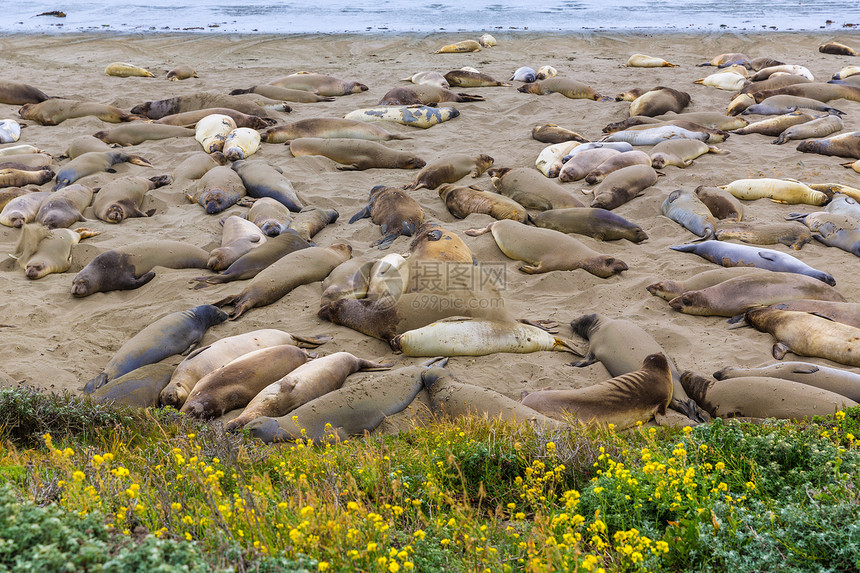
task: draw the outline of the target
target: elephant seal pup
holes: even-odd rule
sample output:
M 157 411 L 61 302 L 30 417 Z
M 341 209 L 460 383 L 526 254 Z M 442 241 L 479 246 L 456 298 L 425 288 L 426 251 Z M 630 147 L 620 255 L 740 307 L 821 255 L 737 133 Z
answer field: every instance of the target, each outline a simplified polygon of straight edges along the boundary
M 486 101 L 483 96 L 463 93 L 459 93 L 432 85 L 417 85 L 410 87 L 396 87 L 388 91 L 377 104 L 381 106 L 412 105 L 431 105 L 446 102 L 458 103 L 463 102 L 473 102 Z
M 178 81 L 193 78 L 198 78 L 198 75 L 194 68 L 189 65 L 180 65 L 168 71 L 166 78 L 171 81 Z
M 760 377 L 775 378 L 792 381 L 822 389 L 844 396 L 856 402 L 860 400 L 860 374 L 840 369 L 803 362 L 782 362 L 756 368 L 726 367 L 712 374 L 718 380 L 725 380 L 743 377 Z
M 535 167 L 544 175 L 548 178 L 554 178 L 558 176 L 564 163 L 564 158 L 568 156 L 571 151 L 582 144 L 578 142 L 572 141 L 549 145 L 540 152 L 535 162 Z
M 607 147 L 599 147 L 585 150 L 574 155 L 564 163 L 559 174 L 559 181 L 563 183 L 573 181 L 577 181 L 582 179 L 605 162 L 621 154 L 621 151 Z M 581 146 L 575 149 L 579 149 L 583 146 Z
M 644 68 L 663 67 L 679 67 L 659 57 L 655 57 L 637 53 L 630 56 L 625 65 L 628 67 L 640 67 Z
M 370 245 L 377 246 L 381 249 L 388 248 L 400 235 L 412 236 L 417 228 L 423 223 L 425 215 L 420 204 L 402 189 L 377 185 L 371 189 L 368 204 L 349 220 L 350 225 L 360 219 L 370 217 L 373 223 L 379 225 L 383 237 Z
M 577 133 L 549 122 L 548 124 L 535 126 L 532 131 L 532 138 L 538 141 L 549 144 L 560 143 L 568 141 L 577 141 L 585 144 L 588 140 Z
M 294 335 L 275 329 L 262 329 L 220 339 L 207 346 L 194 350 L 178 365 L 169 383 L 160 394 L 162 404 L 180 409 L 199 380 L 210 373 L 216 371 L 234 360 L 251 352 L 265 348 L 288 344 L 308 348 L 314 348 L 332 339 L 328 337 L 305 337 Z
M 652 117 L 664 114 L 671 112 L 680 113 L 691 103 L 691 98 L 690 94 L 668 87 L 658 86 L 648 91 L 631 102 L 628 112 L 630 116 L 636 116 L 638 115 Z
M 481 51 L 481 45 L 479 42 L 472 40 L 465 40 L 454 44 L 446 45 L 435 51 L 434 54 L 445 53 L 460 53 Z
M 256 226 L 268 237 L 274 237 L 284 232 L 291 225 L 293 218 L 292 214 L 289 209 L 282 203 L 270 197 L 262 197 L 254 202 L 254 204 L 246 215 L 248 221 L 252 222 Z
M 237 128 L 245 127 L 255 129 L 264 129 L 276 123 L 274 119 L 247 114 L 233 109 L 217 107 L 215 108 L 206 108 L 173 114 L 167 115 L 159 119 L 154 121 L 154 123 L 191 128 L 195 128 L 198 123 L 210 115 L 223 115 L 231 118 Z
M 226 269 L 241 256 L 266 242 L 266 236 L 259 227 L 252 222 L 241 217 L 234 215 L 221 220 L 222 230 L 221 246 L 211 251 L 207 264 L 208 269 L 218 272 Z
M 802 225 L 794 223 L 747 223 L 738 222 L 734 223 L 719 223 L 713 236 L 720 241 L 735 239 L 746 243 L 758 245 L 766 245 L 779 243 L 787 246 L 794 250 L 798 250 L 812 240 L 813 235 Z
M 322 155 L 340 164 L 337 170 L 363 170 L 374 168 L 420 169 L 426 165 L 424 160 L 410 153 L 393 150 L 373 141 L 349 139 L 302 138 L 290 141 L 290 151 L 295 158 L 304 155 Z
M 860 303 L 840 302 L 806 299 L 799 299 L 780 302 L 770 306 L 777 310 L 782 310 L 804 312 L 813 314 L 844 324 L 858 328 L 860 328 Z
M 91 393 L 110 381 L 145 365 L 158 362 L 170 356 L 183 353 L 195 347 L 201 340 L 210 327 L 221 323 L 228 318 L 226 313 L 211 305 L 201 305 L 191 309 L 169 314 L 158 319 L 144 328 L 121 346 L 99 375 L 87 382 L 83 390 L 87 393 Z
M 824 155 L 835 156 L 856 159 L 860 159 L 860 131 L 850 132 L 851 133 L 842 134 L 823 139 L 816 139 L 804 141 L 799 144 L 796 149 L 801 152 L 816 153 Z
M 719 67 L 727 67 L 733 65 L 741 65 L 751 70 L 751 62 L 749 57 L 741 53 L 725 53 L 716 56 L 709 61 L 701 64 L 696 65 L 700 67 L 712 66 Z
M 0 103 L 11 105 L 38 104 L 51 98 L 40 90 L 30 85 L 22 83 L 5 80 L 0 80 Z
M 540 95 L 548 95 L 554 93 L 559 93 L 571 99 L 586 99 L 598 101 L 610 101 L 613 99 L 601 95 L 589 86 L 575 80 L 568 78 L 555 77 L 545 80 L 526 84 L 517 89 L 519 92 Z
M 69 145 L 63 155 L 71 159 L 75 159 L 79 156 L 89 152 L 108 152 L 112 150 L 112 147 L 105 143 L 105 142 L 90 135 L 75 137 Z
M 194 288 L 199 289 L 216 284 L 221 284 L 238 280 L 243 280 L 252 278 L 279 259 L 295 251 L 309 247 L 309 243 L 294 231 L 287 229 L 280 234 L 267 240 L 264 244 L 252 249 L 237 259 L 223 272 L 214 276 L 197 277 L 192 280 L 198 283 Z
M 412 183 L 404 188 L 414 190 L 423 188 L 434 189 L 445 183 L 452 184 L 470 174 L 474 178 L 478 177 L 493 165 L 494 159 L 484 153 L 477 156 L 473 156 L 466 154 L 456 154 L 444 157 L 438 161 L 425 166 L 418 173 Z
M 67 228 L 79 221 L 85 221 L 82 213 L 89 205 L 93 197 L 93 190 L 83 185 L 74 184 L 54 193 L 41 204 L 37 213 L 35 220 L 50 229 L 59 228 Z
M 392 133 L 380 127 L 361 121 L 337 118 L 311 118 L 280 126 L 271 127 L 262 134 L 263 141 L 270 143 L 288 143 L 294 139 L 308 138 L 363 139 L 373 141 L 403 140 L 410 138 Z
M 816 100 L 820 102 L 828 102 L 835 99 L 845 99 L 853 101 L 860 101 L 860 87 L 848 85 L 840 84 L 817 82 L 812 82 L 808 83 L 800 83 L 770 90 L 761 91 L 754 94 L 758 104 L 770 97 L 778 95 L 785 95 L 794 96 Z
M 830 213 L 825 211 L 807 214 L 791 214 L 788 218 L 801 221 L 811 231 L 817 233 L 816 239 L 829 246 L 835 246 L 860 257 L 860 220 L 851 216 L 835 213 Z
M 835 42 L 827 42 L 827 43 L 820 45 L 818 49 L 821 53 L 837 55 L 857 56 L 858 52 L 846 45 Z
M 281 203 L 291 211 L 298 212 L 307 206 L 305 202 L 300 199 L 290 180 L 283 175 L 281 170 L 263 161 L 256 161 L 238 160 L 233 163 L 231 168 L 238 174 L 248 195 L 254 198 L 271 198 Z
M 230 319 L 235 320 L 251 309 L 268 305 L 277 301 L 298 286 L 324 280 L 339 264 L 351 257 L 352 247 L 343 243 L 339 243 L 327 248 L 319 247 L 311 247 L 288 254 L 257 274 L 240 293 L 228 296 L 216 302 L 215 307 L 233 306 L 233 310 L 230 314 Z
M 69 162 L 57 172 L 56 179 L 57 183 L 52 190 L 56 191 L 84 177 L 102 172 L 116 173 L 112 165 L 126 162 L 146 167 L 153 167 L 151 163 L 138 155 L 133 155 L 118 151 L 107 151 L 103 152 L 90 152 L 82 154 Z
M 245 407 L 258 393 L 271 384 L 279 380 L 312 358 L 307 351 L 291 344 L 285 344 L 259 349 L 243 355 L 204 376 L 197 383 L 179 410 L 195 418 L 208 419 L 219 417 L 232 410 Z
M 344 298 L 359 299 L 365 298 L 370 281 L 370 274 L 377 261 L 364 256 L 349 259 L 336 267 L 322 283 L 322 294 L 320 300 L 320 308 L 326 307 L 330 303 Z
M 457 234 L 444 228 L 439 224 L 433 221 L 427 221 L 417 229 L 410 246 L 409 256 L 410 266 L 414 268 L 416 263 L 430 262 L 435 263 L 443 262 L 472 264 L 476 262 L 473 253 Z
M 743 313 L 750 308 L 769 305 L 795 299 L 813 299 L 825 301 L 845 302 L 844 298 L 836 289 L 810 277 L 793 273 L 773 273 L 769 274 L 757 274 L 733 278 L 702 290 L 688 291 L 669 301 L 670 307 L 683 313 L 701 316 L 718 316 L 733 317 Z
M 827 283 L 831 286 L 835 286 L 835 279 L 829 274 L 818 270 L 785 253 L 770 249 L 734 244 L 716 240 L 707 240 L 699 243 L 675 246 L 669 248 L 681 252 L 691 252 L 714 263 L 727 267 L 742 266 L 748 267 L 752 266 L 776 272 L 790 272 L 807 275 Z
M 784 94 L 774 95 L 760 102 L 746 107 L 741 113 L 745 115 L 757 114 L 760 115 L 777 115 L 789 113 L 795 111 L 799 108 L 825 112 L 838 115 L 846 115 L 841 110 L 828 106 L 818 100 Z M 750 96 L 747 93 L 745 97 Z
M 11 227 L 18 228 L 22 227 L 24 224 L 33 222 L 37 214 L 42 203 L 51 196 L 50 192 L 37 191 L 19 196 L 12 199 L 5 205 L 0 213 L 0 224 Z
M 303 103 L 307 103 L 328 102 L 335 101 L 336 98 L 321 96 L 309 91 L 292 89 L 271 85 L 259 85 L 246 89 L 236 89 L 231 91 L 230 95 L 256 94 L 273 100 Z
M 780 134 L 778 138 L 772 143 L 777 144 L 785 144 L 792 140 L 815 138 L 821 138 L 842 130 L 844 126 L 843 120 L 839 116 L 833 115 L 828 116 L 790 127 Z
M 84 297 L 99 292 L 108 292 L 114 290 L 127 290 L 139 288 L 154 278 L 155 274 L 151 269 L 157 266 L 169 268 L 205 268 L 210 254 L 202 249 L 184 242 L 169 240 L 152 240 L 137 243 L 105 252 L 97 256 L 75 276 L 72 282 L 71 293 L 77 297 Z
M 473 186 L 468 187 L 449 184 L 443 184 L 439 189 L 439 195 L 445 203 L 448 210 L 455 218 L 463 219 L 473 213 L 487 214 L 496 219 L 511 219 L 521 222 L 525 222 L 528 215 L 526 209 L 515 201 L 499 194 L 482 190 Z
M 24 226 L 14 251 L 9 256 L 18 261 L 19 266 L 23 269 L 28 279 L 36 280 L 52 273 L 63 273 L 71 267 L 71 247 L 83 239 L 98 235 L 101 232 L 84 229 L 69 230 L 64 228 L 58 229 L 49 229 L 40 223 L 32 223 Z
M 156 121 L 170 115 L 213 108 L 224 108 L 236 110 L 244 114 L 264 117 L 268 115 L 266 109 L 254 102 L 249 102 L 239 97 L 215 93 L 202 92 L 161 100 L 145 102 L 132 108 L 131 113 L 145 116 Z
M 104 72 L 106 76 L 123 77 L 155 77 L 152 73 L 145 69 L 128 63 L 120 62 L 115 62 L 110 64 L 106 67 Z
M 772 334 L 777 340 L 772 349 L 772 356 L 780 361 L 788 351 L 801 356 L 819 357 L 850 366 L 860 366 L 860 328 L 836 322 L 826 318 L 805 312 L 782 310 L 772 307 L 748 310 L 745 315 L 745 322 L 760 331 Z
M 591 170 L 585 177 L 585 181 L 590 184 L 596 184 L 601 182 L 608 175 L 613 172 L 632 165 L 645 165 L 652 166 L 652 159 L 649 154 L 638 150 L 628 150 L 609 158 L 594 169 Z
M 110 182 L 100 189 L 93 203 L 93 211 L 97 218 L 106 222 L 118 224 L 127 218 L 146 217 L 153 215 L 155 210 L 151 210 L 144 213 L 140 208 L 148 191 L 170 184 L 174 179 L 170 176 L 159 176 L 148 178 L 133 176 L 128 176 Z
M 92 116 L 109 123 L 118 123 L 144 119 L 133 112 L 129 113 L 118 108 L 98 103 L 55 98 L 51 98 L 40 103 L 34 104 L 24 104 L 18 111 L 20 118 L 33 120 L 42 125 L 51 126 L 57 125 L 69 119 Z
M 213 168 L 203 175 L 198 182 L 194 193 L 185 195 L 189 201 L 198 203 L 204 208 L 207 214 L 215 214 L 223 211 L 235 204 L 246 195 L 246 190 L 240 176 L 232 169 L 226 165 Z
M 707 207 L 716 218 L 721 220 L 728 219 L 734 221 L 740 221 L 743 217 L 744 209 L 742 204 L 738 199 L 728 192 L 718 187 L 710 187 L 702 185 L 695 189 L 695 192 L 698 197 Z
M 828 197 L 825 193 L 815 190 L 804 184 L 794 180 L 767 178 L 756 178 L 754 179 L 740 179 L 719 187 L 739 199 L 752 200 L 763 198 L 768 198 L 777 202 L 793 204 L 802 203 L 813 205 L 822 205 L 827 202 Z
M 597 240 L 604 241 L 624 239 L 637 243 L 645 240 L 649 237 L 641 227 L 610 211 L 603 209 L 582 207 L 577 208 L 553 209 L 528 217 L 535 226 L 550 229 L 564 233 L 574 233 L 589 236 Z
M 253 420 L 262 416 L 275 417 L 284 416 L 298 407 L 334 390 L 341 388 L 345 380 L 349 375 L 359 371 L 378 370 L 388 370 L 393 364 L 389 362 L 375 362 L 357 357 L 347 352 L 339 352 L 310 361 L 298 367 L 290 373 L 263 389 L 250 401 L 242 414 L 225 426 L 228 431 L 241 428 Z
M 53 158 L 45 153 L 17 153 L 0 156 L 0 169 L 5 170 L 9 169 L 14 170 L 26 170 L 30 171 L 51 170 L 53 163 Z
M 602 425 L 612 423 L 620 430 L 634 426 L 638 422 L 647 422 L 657 414 L 664 415 L 673 397 L 673 380 L 669 361 L 663 353 L 647 355 L 639 369 L 588 387 L 569 390 L 546 390 L 525 394 L 521 400 L 524 405 L 550 417 L 561 419 L 573 415 L 580 423 Z
M 453 70 L 443 75 L 449 86 L 465 88 L 488 87 L 494 87 L 498 86 L 510 88 L 511 84 L 500 81 L 485 73 L 463 70 Z
M 427 84 L 437 86 L 441 88 L 448 89 L 451 87 L 448 81 L 441 73 L 433 71 L 427 72 L 418 72 L 407 78 L 400 80 L 403 81 L 410 82 L 414 84 Z
M 518 270 L 530 274 L 534 274 L 559 270 L 570 270 L 583 269 L 592 274 L 601 278 L 608 278 L 629 268 L 622 260 L 597 252 L 570 236 L 551 229 L 533 228 L 515 221 L 502 220 L 493 222 L 483 229 L 473 229 L 465 232 L 470 236 L 477 236 L 490 231 L 501 251 L 509 258 L 526 262 Z
M 574 333 L 589 341 L 588 353 L 582 361 L 570 365 L 578 367 L 584 367 L 600 361 L 613 378 L 638 370 L 646 356 L 661 353 L 667 358 L 673 383 L 670 407 L 683 413 L 693 420 L 702 421 L 694 404 L 684 391 L 680 383 L 680 375 L 671 358 L 653 337 L 632 321 L 620 319 L 612 319 L 599 314 L 587 314 L 572 320 L 571 325 Z
M 656 169 L 661 169 L 668 165 L 673 165 L 682 168 L 687 167 L 693 163 L 693 160 L 707 153 L 724 154 L 729 153 L 706 143 L 698 140 L 677 139 L 664 141 L 658 144 L 648 152 L 651 158 L 651 166 Z
M 824 210 L 829 213 L 847 215 L 856 219 L 860 220 L 860 204 L 854 199 L 846 195 L 836 193 L 826 206 Z
M 685 389 L 705 411 L 716 418 L 752 417 L 800 420 L 804 418 L 831 415 L 840 410 L 857 405 L 853 400 L 833 392 L 802 383 L 776 378 L 749 376 L 719 380 L 710 379 L 691 372 L 684 372 L 681 379 Z
M 647 286 L 646 290 L 653 295 L 669 301 L 687 292 L 701 290 L 716 285 L 733 278 L 763 273 L 771 273 L 772 271 L 750 267 L 730 267 L 715 269 L 701 272 L 684 280 L 664 280 Z
M 9 202 L 17 198 L 37 191 L 38 188 L 34 187 L 28 187 L 24 188 L 20 187 L 11 187 L 0 190 L 0 214 Z M 2 219 L 2 215 L 0 215 L 0 219 Z
M 226 158 L 231 161 L 243 160 L 255 153 L 259 150 L 261 142 L 260 134 L 256 130 L 249 128 L 236 128 L 228 134 L 224 142 L 223 152 Z
M 297 214 L 293 219 L 289 228 L 297 233 L 304 240 L 309 241 L 320 231 L 328 225 L 333 223 L 338 219 L 339 215 L 338 211 L 334 209 L 325 209 L 317 207 L 308 206 Z
M 215 167 L 224 165 L 227 161 L 225 156 L 221 152 L 209 153 L 199 151 L 194 153 L 181 162 L 174 170 L 173 175 L 174 180 L 180 181 L 185 180 L 197 180 L 203 177 L 207 172 Z
M 359 109 L 348 113 L 342 118 L 367 122 L 382 121 L 392 121 L 408 126 L 426 129 L 454 118 L 459 117 L 460 113 L 455 107 L 434 107 L 422 105 L 412 105 L 395 107 L 387 106 Z
M 817 117 L 801 110 L 797 110 L 790 113 L 751 123 L 739 129 L 732 130 L 731 133 L 740 135 L 755 134 L 759 134 L 771 136 L 778 136 L 789 128 L 798 125 L 811 121 Z
M 191 137 L 195 135 L 194 130 L 179 126 L 165 125 L 154 123 L 135 122 L 108 130 L 104 130 L 95 133 L 92 135 L 108 144 L 116 144 L 124 146 L 136 145 L 151 140 L 158 140 L 179 137 Z
M 171 376 L 175 369 L 174 365 L 159 363 L 145 365 L 113 380 L 90 394 L 94 402 L 137 408 L 155 408 L 159 406 L 159 395 L 163 388 L 169 383 Z
M 54 172 L 48 169 L 33 171 L 10 168 L 2 168 L 0 171 L 0 188 L 11 187 L 19 187 L 27 185 L 41 185 L 51 180 L 54 176 Z
M 584 207 L 583 203 L 564 187 L 548 179 L 535 170 L 527 168 L 496 168 L 488 171 L 497 192 L 515 201 L 527 209 L 533 209 L 542 211 L 553 209 L 580 208 Z
M 339 96 L 360 93 L 368 90 L 367 86 L 358 82 L 342 80 L 335 77 L 319 74 L 303 72 L 289 75 L 278 80 L 272 81 L 269 85 L 298 90 L 309 91 L 321 96 Z
M 228 135 L 237 128 L 234 121 L 230 116 L 218 114 L 211 114 L 199 120 L 195 126 L 195 139 L 207 153 L 222 152 Z
M 600 208 L 611 210 L 633 199 L 640 193 L 657 182 L 657 172 L 649 165 L 632 165 L 610 173 L 592 192 L 593 198 L 590 207 L 595 208 Z

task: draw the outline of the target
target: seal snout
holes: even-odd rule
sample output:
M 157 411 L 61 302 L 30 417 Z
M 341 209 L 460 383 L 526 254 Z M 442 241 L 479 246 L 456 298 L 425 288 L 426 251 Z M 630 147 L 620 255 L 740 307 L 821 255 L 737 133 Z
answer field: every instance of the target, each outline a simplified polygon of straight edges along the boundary
M 25 272 L 27 278 L 32 279 L 37 279 L 43 277 L 44 265 L 42 264 L 35 264 L 33 265 L 28 265 Z
M 88 285 L 85 281 L 79 280 L 74 280 L 72 286 L 71 290 L 71 294 L 77 297 L 82 297 L 88 295 Z

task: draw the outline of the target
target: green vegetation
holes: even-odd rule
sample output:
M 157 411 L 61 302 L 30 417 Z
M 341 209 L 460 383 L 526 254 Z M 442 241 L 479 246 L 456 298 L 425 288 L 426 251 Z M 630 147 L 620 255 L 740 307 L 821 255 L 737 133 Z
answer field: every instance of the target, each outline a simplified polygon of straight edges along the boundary
M 96 405 L 87 400 L 17 388 L 0 391 L 0 548 L 0 572 L 11 571 L 417 571 L 857 571 L 860 566 L 860 515 L 856 485 L 860 460 L 860 407 L 802 424 L 771 421 L 761 424 L 722 422 L 680 430 L 638 427 L 626 432 L 575 428 L 561 433 L 480 420 L 447 422 L 395 436 L 369 436 L 319 447 L 301 443 L 267 446 L 169 411 L 132 411 Z

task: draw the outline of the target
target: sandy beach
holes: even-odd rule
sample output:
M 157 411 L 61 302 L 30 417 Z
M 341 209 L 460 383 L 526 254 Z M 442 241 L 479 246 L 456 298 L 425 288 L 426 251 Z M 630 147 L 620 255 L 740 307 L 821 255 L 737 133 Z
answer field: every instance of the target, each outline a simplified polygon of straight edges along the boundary
M 560 75 L 577 79 L 610 96 L 635 87 L 669 86 L 692 94 L 689 111 L 725 111 L 733 93 L 692 83 L 716 70 L 695 66 L 723 52 L 739 52 L 804 65 L 822 82 L 857 58 L 818 53 L 819 44 L 832 40 L 856 45 L 856 36 L 782 33 L 674 35 L 597 34 L 581 35 L 508 34 L 494 31 L 499 45 L 471 54 L 431 54 L 437 47 L 479 34 L 415 36 L 127 36 L 91 35 L 0 37 L 3 79 L 31 84 L 54 96 L 101 102 L 128 109 L 142 102 L 204 91 L 223 92 L 269 82 L 302 69 L 362 82 L 370 90 L 323 103 L 295 103 L 290 114 L 271 112 L 280 124 L 315 117 L 339 117 L 355 109 L 373 106 L 405 77 L 428 69 L 443 73 L 469 65 L 504 81 L 520 66 L 554 66 Z M 772 137 L 735 134 L 718 146 L 730 154 L 701 156 L 689 168 L 666 167 L 656 186 L 614 211 L 645 229 L 650 239 L 640 244 L 575 237 L 595 250 L 622 259 L 630 269 L 606 280 L 580 270 L 527 275 L 517 270 L 522 263 L 505 258 L 490 236 L 466 237 L 462 231 L 486 225 L 493 219 L 482 214 L 455 220 L 435 191 L 423 189 L 413 193 L 429 218 L 460 234 L 480 262 L 505 263 L 504 299 L 512 317 L 557 320 L 560 336 L 571 337 L 570 320 L 588 312 L 632 320 L 655 337 L 681 369 L 708 374 L 726 366 L 771 364 L 772 337 L 749 328 L 729 330 L 724 318 L 682 315 L 644 289 L 657 280 L 684 278 L 716 266 L 697 256 L 668 249 L 697 237 L 659 213 L 662 201 L 675 189 L 723 185 L 740 178 L 777 177 L 812 183 L 836 182 L 860 188 L 860 175 L 839 165 L 846 159 L 796 152 L 796 143 L 771 145 Z M 201 271 L 156 268 L 156 277 L 140 289 L 96 294 L 79 300 L 70 295 L 71 278 L 100 252 L 148 239 L 171 237 L 209 250 L 221 244 L 218 219 L 184 197 L 193 185 L 179 182 L 151 191 L 142 208 L 156 214 L 110 226 L 86 212 L 89 221 L 73 225 L 103 231 L 73 248 L 72 269 L 34 281 L 27 279 L 15 261 L 5 257 L 0 266 L 0 379 L 73 392 L 101 371 L 120 346 L 157 317 L 223 298 L 244 288 L 245 281 L 193 291 L 188 282 Z M 457 104 L 461 117 L 426 130 L 385 123 L 385 129 L 411 138 L 386 145 L 415 153 L 430 163 L 452 153 L 489 154 L 497 167 L 531 167 L 545 145 L 530 137 L 534 124 L 556 123 L 595 141 L 606 124 L 627 118 L 628 102 L 602 102 L 518 93 L 514 86 L 456 90 L 483 95 L 487 101 Z M 347 220 L 364 206 L 373 185 L 402 186 L 413 179 L 415 171 L 380 169 L 344 173 L 325 157 L 292 157 L 286 145 L 264 144 L 253 158 L 279 166 L 309 205 L 338 209 L 341 218 L 314 237 L 319 246 L 349 242 L 355 256 L 408 252 L 410 238 L 399 237 L 387 252 L 369 246 L 380 237 L 379 228 L 366 219 L 350 225 Z M 347 351 L 368 359 L 386 358 L 404 366 L 422 361 L 394 354 L 384 342 L 317 318 L 322 283 L 301 286 L 278 302 L 209 329 L 203 343 L 261 328 L 279 328 L 295 334 L 333 336 L 319 352 Z M 522 390 L 581 387 L 609 378 L 601 363 L 580 370 L 569 366 L 572 354 L 556 352 L 452 358 L 448 368 L 461 379 L 518 398 Z M 121 175 L 166 175 L 201 146 L 192 138 L 173 138 L 127 148 L 153 163 L 152 169 L 126 164 L 116 165 L 117 174 L 103 173 L 78 181 L 96 188 Z M 860 275 L 857 257 L 814 241 L 795 252 L 782 245 L 768 245 L 832 275 L 846 300 L 860 302 L 853 288 Z M 45 127 L 28 120 L 19 142 L 36 145 L 58 158 L 74 138 L 114 126 L 88 116 Z M 788 213 L 816 211 L 816 207 L 759 201 L 745 203 L 745 221 L 781 222 Z M 155 78 L 104 76 L 105 65 L 120 60 L 148 68 Z M 665 58 L 680 67 L 644 69 L 623 67 L 629 56 L 637 52 Z M 860 130 L 860 102 L 836 100 L 829 103 L 845 112 L 845 132 Z M 169 83 L 165 72 L 181 63 L 197 69 L 200 78 Z M 21 231 L 0 226 L 0 253 L 11 253 Z M 18 106 L 0 105 L 0 119 L 18 119 Z M 463 183 L 491 189 L 487 174 Z M 582 181 L 565 185 L 581 196 Z M 350 377 L 348 384 L 362 379 L 371 373 Z M 247 211 L 235 206 L 224 214 Z

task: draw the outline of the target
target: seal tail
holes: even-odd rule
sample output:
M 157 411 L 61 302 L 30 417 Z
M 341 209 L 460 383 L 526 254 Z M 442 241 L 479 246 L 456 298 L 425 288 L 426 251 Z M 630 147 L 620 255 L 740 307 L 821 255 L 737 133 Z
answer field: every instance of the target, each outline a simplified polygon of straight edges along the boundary
M 296 345 L 302 348 L 315 348 L 332 340 L 332 337 L 323 335 L 318 335 L 307 337 L 295 335 L 291 335 L 296 342 Z

